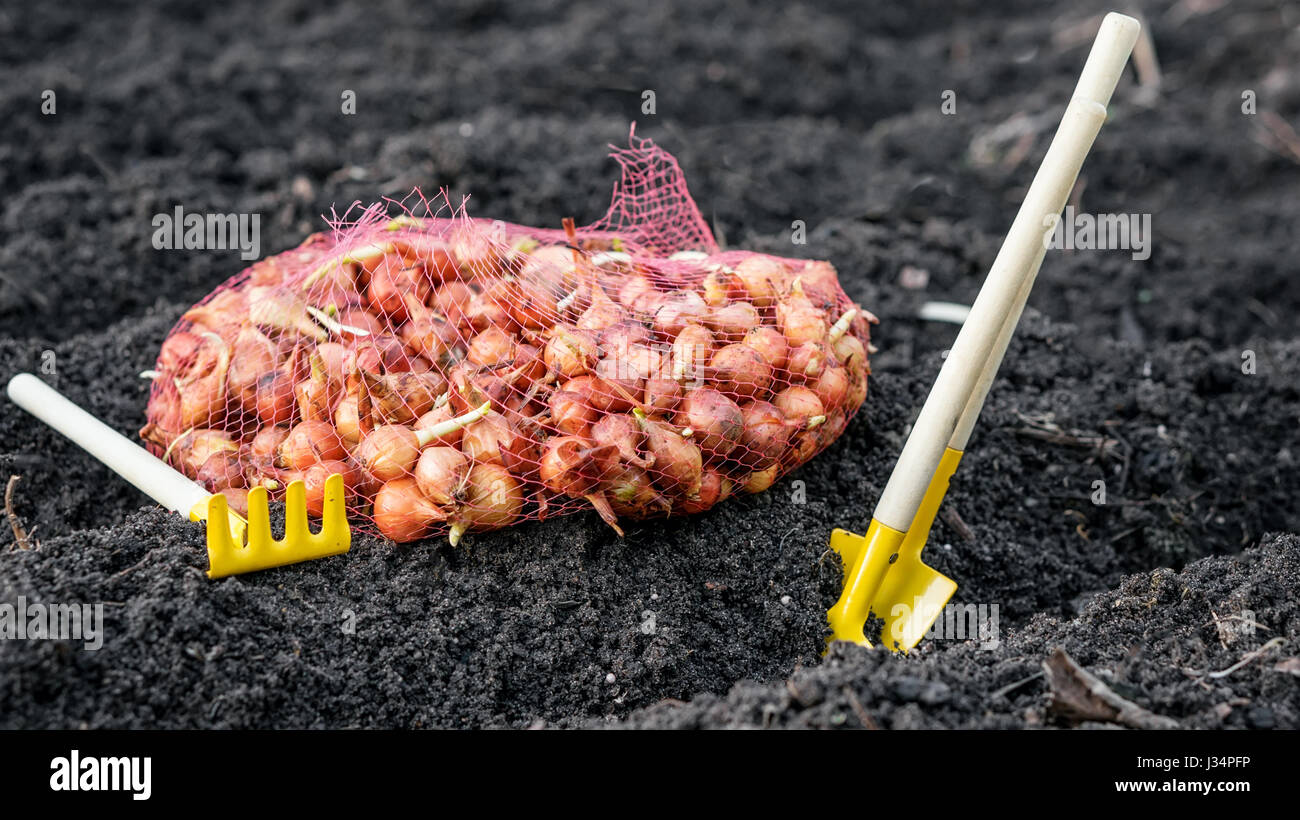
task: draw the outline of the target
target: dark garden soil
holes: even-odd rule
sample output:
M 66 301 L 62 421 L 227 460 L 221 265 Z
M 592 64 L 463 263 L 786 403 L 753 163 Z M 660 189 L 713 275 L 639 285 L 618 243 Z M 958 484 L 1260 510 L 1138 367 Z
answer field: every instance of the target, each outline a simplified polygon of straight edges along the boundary
M 201 529 L 165 512 L 8 402 L 0 400 L 0 478 L 20 474 L 11 506 L 40 546 L 20 551 L 7 524 L 0 525 L 0 602 L 104 603 L 104 647 L 84 652 L 78 642 L 0 640 L 0 727 L 213 727 L 750 726 L 1013 727 L 1100 724 L 1052 709 L 1041 665 L 1058 647 L 1128 701 L 1188 727 L 1300 727 L 1300 502 L 1300 291 L 1293 242 L 1300 205 L 1300 157 L 1266 146 L 1273 118 L 1300 123 L 1299 18 L 1282 4 L 1142 3 L 1164 77 L 1158 91 L 1124 79 L 1082 178 L 1082 211 L 1152 214 L 1151 259 L 1116 251 L 1052 251 L 931 540 L 926 560 L 960 582 L 957 602 L 999 607 L 997 647 L 960 639 L 925 640 L 910 657 L 841 646 L 822 659 L 825 611 L 838 595 L 840 564 L 825 548 L 832 526 L 862 530 L 955 329 L 915 318 L 923 302 L 972 300 L 1064 106 L 1105 3 L 741 4 L 669 4 L 420 4 L 331 9 L 316 3 L 180 4 L 123 13 L 62 3 L 0 13 L 0 191 L 0 378 L 34 370 L 125 434 L 141 427 L 148 386 L 137 377 L 183 310 L 243 266 L 236 252 L 154 251 L 151 216 L 174 209 L 262 214 L 262 253 L 297 245 L 332 206 L 441 185 L 472 195 L 471 214 L 546 226 L 601 216 L 616 172 L 604 145 L 625 140 L 629 121 L 679 157 L 700 207 L 727 245 L 832 260 L 850 296 L 880 316 L 868 404 L 837 444 L 763 495 L 741 497 L 699 517 L 632 525 L 620 541 L 591 513 L 466 538 L 460 548 L 359 538 L 348 556 L 213 582 L 206 579 Z M 339 114 L 341 89 L 356 91 L 357 115 Z M 41 115 L 41 90 L 57 92 L 57 114 Z M 790 244 L 791 221 L 807 223 L 807 245 Z M 655 90 L 657 115 L 641 115 L 642 90 Z M 943 89 L 956 91 L 956 114 L 939 112 Z M 1254 90 L 1259 113 L 1241 113 L 1244 89 Z M 1025 135 L 990 139 L 1009 120 Z

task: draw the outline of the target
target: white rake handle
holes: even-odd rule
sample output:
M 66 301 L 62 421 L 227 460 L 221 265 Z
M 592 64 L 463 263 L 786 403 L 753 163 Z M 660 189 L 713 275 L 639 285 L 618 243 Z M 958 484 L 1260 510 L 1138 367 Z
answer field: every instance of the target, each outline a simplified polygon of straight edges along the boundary
M 206 501 L 211 494 L 188 478 L 85 411 L 35 376 L 27 373 L 19 373 L 8 382 L 7 393 L 13 402 L 72 441 L 161 505 L 186 517 L 197 503 Z
M 987 277 L 923 407 L 872 516 L 882 524 L 902 533 L 908 529 L 947 446 L 957 431 L 968 405 L 978 390 L 1001 338 L 1006 320 L 1021 306 L 1022 289 L 1041 261 L 1046 218 L 1060 213 L 1106 115 L 1105 107 L 1136 40 L 1140 25 L 1132 18 L 1114 13 L 1106 15 L 1068 108 Z

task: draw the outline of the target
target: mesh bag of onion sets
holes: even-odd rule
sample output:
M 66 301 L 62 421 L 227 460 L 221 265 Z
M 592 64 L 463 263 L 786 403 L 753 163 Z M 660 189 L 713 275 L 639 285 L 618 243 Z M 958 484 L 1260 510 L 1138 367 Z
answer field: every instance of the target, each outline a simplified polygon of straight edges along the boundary
M 454 545 L 463 534 L 592 508 L 621 535 L 619 520 L 701 512 L 739 492 L 761 492 L 839 437 L 867 394 L 870 313 L 849 302 L 830 264 L 740 251 L 720 252 L 671 155 L 632 133 L 630 146 L 612 153 L 623 169 L 607 216 L 588 228 L 538 229 L 468 217 L 443 196 L 431 204 L 416 191 L 402 203 L 390 200 L 328 220 L 331 228 L 234 276 L 183 316 L 162 345 L 142 436 L 157 455 L 245 512 L 249 488 L 266 486 L 274 499 L 295 478 L 305 482 L 309 513 L 320 516 L 326 477 L 344 475 L 352 525 L 402 543 L 446 533 Z

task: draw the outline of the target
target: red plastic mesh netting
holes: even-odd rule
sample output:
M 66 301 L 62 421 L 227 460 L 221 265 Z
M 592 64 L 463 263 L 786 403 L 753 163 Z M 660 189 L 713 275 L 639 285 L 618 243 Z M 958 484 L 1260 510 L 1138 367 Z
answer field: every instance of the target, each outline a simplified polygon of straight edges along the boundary
M 304 480 L 310 513 L 319 517 L 326 476 L 344 475 L 352 525 L 403 542 L 450 532 L 450 536 L 594 508 L 607 522 L 703 511 L 738 491 L 759 492 L 838 438 L 867 394 L 870 313 L 848 301 L 830 264 L 718 249 L 671 155 L 632 133 L 629 148 L 613 150 L 623 170 L 606 217 L 586 228 L 540 229 L 469 217 L 443 194 L 429 202 L 419 193 L 348 212 L 295 249 L 261 260 L 228 281 L 184 315 L 162 345 L 142 437 L 172 465 L 244 510 L 249 488 L 266 485 L 274 499 L 292 479 Z

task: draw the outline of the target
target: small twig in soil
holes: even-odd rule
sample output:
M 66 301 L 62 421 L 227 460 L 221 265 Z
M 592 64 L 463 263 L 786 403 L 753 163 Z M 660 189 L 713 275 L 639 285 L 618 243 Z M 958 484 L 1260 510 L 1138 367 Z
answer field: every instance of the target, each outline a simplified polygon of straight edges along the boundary
M 945 506 L 940 508 L 940 517 L 965 542 L 971 542 L 975 540 L 975 535 L 971 529 L 963 519 L 955 508 L 950 506 Z
M 1151 712 L 1138 705 L 1119 696 L 1102 681 L 1082 668 L 1061 649 L 1057 647 L 1042 665 L 1051 690 L 1049 709 L 1065 718 L 1075 722 L 1092 721 L 1112 722 L 1138 729 L 1175 729 L 1181 727 L 1177 721 Z
M 852 688 L 846 685 L 842 688 L 842 692 L 848 700 L 851 708 L 864 729 L 871 730 L 879 730 L 880 728 L 858 698 Z
M 1276 648 L 1286 645 L 1286 639 L 1281 637 L 1275 637 L 1257 649 L 1243 656 L 1238 662 L 1223 670 L 1206 674 L 1206 677 L 1213 679 L 1221 679 L 1237 671 Z
M 13 499 L 14 489 L 21 477 L 17 475 L 11 475 L 6 486 L 4 501 L 5 513 L 14 535 L 16 548 L 22 550 L 31 550 L 33 546 L 28 533 L 23 526 L 13 507 Z
M 989 698 L 994 699 L 1002 697 L 1019 688 L 1038 679 L 1043 677 L 1045 673 L 1043 671 L 1039 671 L 1030 676 L 1003 687 L 990 694 Z

